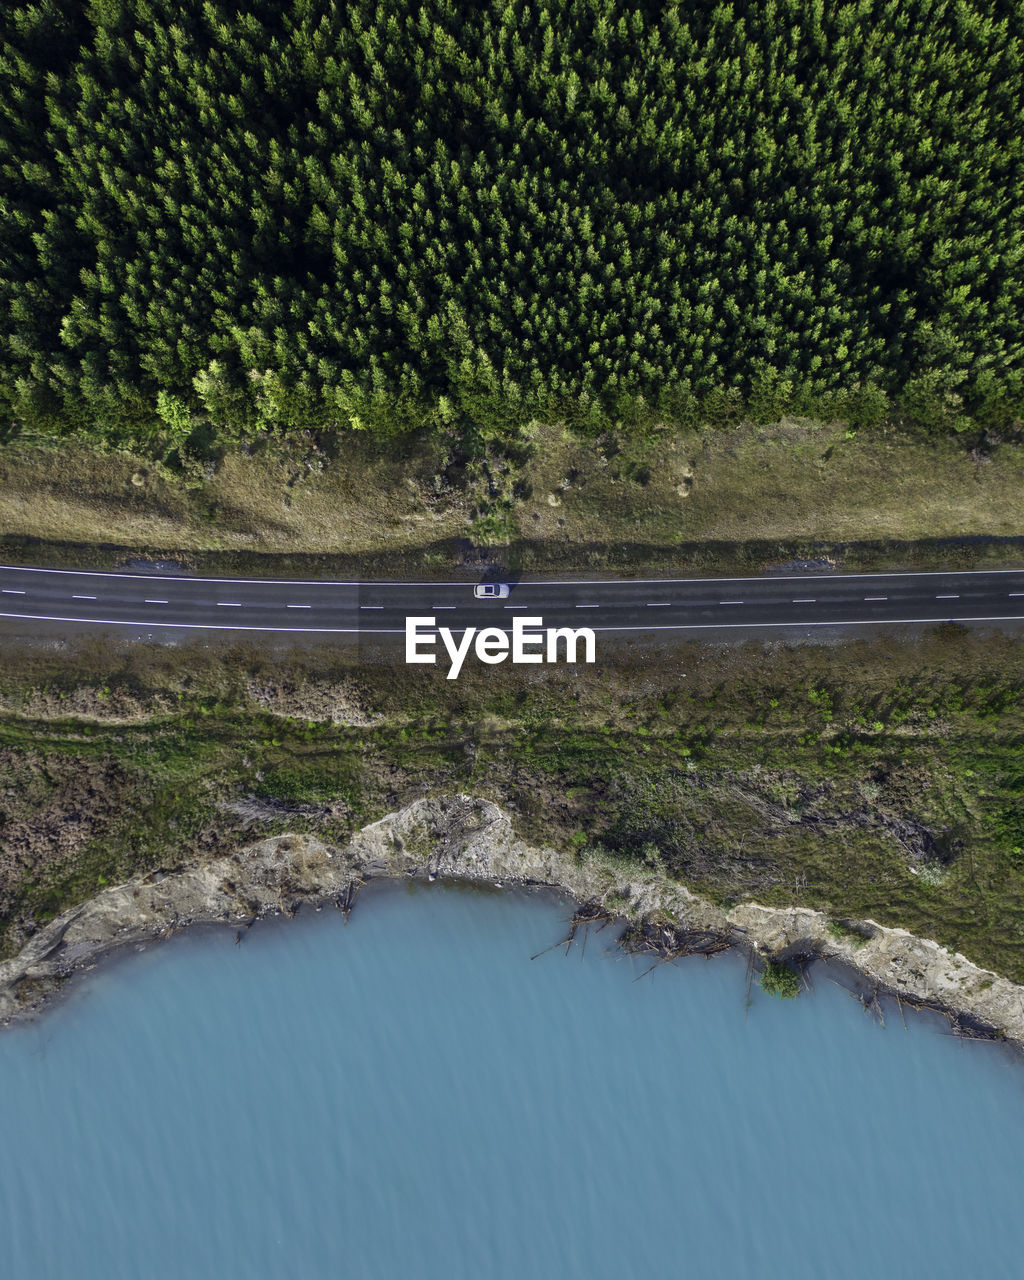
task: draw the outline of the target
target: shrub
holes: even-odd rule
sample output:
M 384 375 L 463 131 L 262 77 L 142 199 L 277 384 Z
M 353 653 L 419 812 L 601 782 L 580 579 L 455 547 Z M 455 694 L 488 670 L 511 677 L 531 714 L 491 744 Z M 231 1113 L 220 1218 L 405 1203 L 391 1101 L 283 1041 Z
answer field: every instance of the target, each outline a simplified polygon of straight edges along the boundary
M 785 962 L 770 959 L 766 961 L 759 978 L 760 987 L 768 994 L 777 996 L 783 999 L 794 998 L 799 995 L 801 984 L 799 973 Z

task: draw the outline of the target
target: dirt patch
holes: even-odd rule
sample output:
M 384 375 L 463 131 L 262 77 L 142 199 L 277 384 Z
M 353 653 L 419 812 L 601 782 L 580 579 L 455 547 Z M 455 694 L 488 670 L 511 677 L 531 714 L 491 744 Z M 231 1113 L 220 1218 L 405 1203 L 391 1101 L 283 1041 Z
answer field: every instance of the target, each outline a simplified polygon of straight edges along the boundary
M 248 676 L 244 684 L 245 696 L 256 706 L 275 715 L 338 725 L 368 726 L 380 718 L 372 713 L 368 706 L 365 691 L 353 680 L 332 681 L 292 679 L 286 677 L 276 680 L 261 676 Z
M 175 705 L 172 698 L 160 692 L 151 692 L 143 697 L 122 688 L 96 685 L 78 685 L 66 691 L 33 690 L 23 695 L 0 695 L 0 708 L 30 720 L 54 720 L 73 719 L 113 724 L 141 723 L 170 712 Z

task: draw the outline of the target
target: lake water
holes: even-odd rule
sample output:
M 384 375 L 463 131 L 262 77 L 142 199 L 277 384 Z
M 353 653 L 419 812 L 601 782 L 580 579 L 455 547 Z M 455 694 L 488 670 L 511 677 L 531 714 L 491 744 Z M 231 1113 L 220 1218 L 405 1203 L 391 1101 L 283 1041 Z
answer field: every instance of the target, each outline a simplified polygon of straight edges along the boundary
M 106 963 L 38 1022 L 0 1033 L 0 1275 L 21 1279 L 111 1280 L 317 1278 L 460 1280 L 743 1276 L 805 1278 L 1019 1276 L 1024 1273 L 1024 1065 L 996 1046 L 956 1042 L 937 1019 L 890 1020 L 884 1031 L 818 967 L 815 994 L 784 1003 L 754 992 L 747 1010 L 744 958 L 734 955 L 658 967 L 616 951 L 609 928 L 581 947 L 529 959 L 563 935 L 569 909 L 548 897 L 378 885 L 362 893 L 347 927 L 335 912 L 258 925 L 236 947 L 232 931 L 195 932 Z

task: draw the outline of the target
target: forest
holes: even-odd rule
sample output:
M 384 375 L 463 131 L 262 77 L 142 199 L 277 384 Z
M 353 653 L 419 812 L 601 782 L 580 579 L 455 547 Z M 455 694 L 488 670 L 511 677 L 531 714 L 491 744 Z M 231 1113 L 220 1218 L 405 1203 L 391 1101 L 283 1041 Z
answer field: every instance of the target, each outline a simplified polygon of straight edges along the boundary
M 471 5 L 447 0 L 44 0 L 7 8 L 1 22 L 0 432 L 73 433 L 114 441 L 211 435 L 224 442 L 267 430 L 476 431 L 497 439 L 534 415 L 555 415 L 583 431 L 621 424 L 714 422 L 740 411 L 767 423 L 786 413 L 838 417 L 869 430 L 894 416 L 936 432 L 1010 428 L 1024 416 L 1024 20 L 1023 0 L 479 0 Z

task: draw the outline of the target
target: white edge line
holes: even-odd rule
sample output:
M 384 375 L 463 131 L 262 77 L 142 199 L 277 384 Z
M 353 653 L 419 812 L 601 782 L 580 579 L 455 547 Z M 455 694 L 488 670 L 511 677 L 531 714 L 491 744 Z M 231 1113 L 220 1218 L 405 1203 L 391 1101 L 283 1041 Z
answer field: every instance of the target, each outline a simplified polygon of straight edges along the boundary
M 1011 621 L 1024 623 L 1024 616 L 1019 614 L 929 618 L 868 619 L 796 622 L 754 622 L 733 624 L 717 623 L 681 624 L 656 624 L 634 627 L 599 626 L 591 629 L 603 632 L 638 632 L 688 630 L 751 629 L 761 627 L 815 627 L 869 625 L 884 626 L 915 624 L 942 625 L 949 622 Z M 319 634 L 405 634 L 405 628 L 354 628 L 288 627 L 154 621 L 150 619 L 122 620 L 46 615 L 29 615 L 0 611 L 0 618 L 39 621 L 53 621 L 95 625 L 115 625 L 145 628 L 154 626 L 172 629 L 219 630 Z M 452 628 L 453 634 L 471 628 Z
M 929 618 L 864 619 L 833 621 L 777 622 L 726 624 L 662 624 L 634 628 L 612 627 L 595 627 L 596 631 L 635 631 L 639 632 L 663 630 L 696 629 L 712 630 L 721 629 L 748 629 L 760 627 L 816 627 L 864 625 L 885 626 L 912 624 L 928 624 L 937 626 L 953 622 L 1012 621 L 1024 623 L 1024 616 L 1019 615 L 1001 615 Z
M 114 625 L 144 628 L 161 627 L 168 629 L 218 630 L 257 632 L 349 634 L 368 634 L 367 629 L 357 628 L 290 627 L 229 624 L 171 622 L 151 619 L 123 620 L 45 615 L 26 615 L 0 611 L 0 618 L 6 618 L 77 623 L 92 625 Z M 382 629 L 373 633 L 384 634 L 404 634 L 404 629 Z

